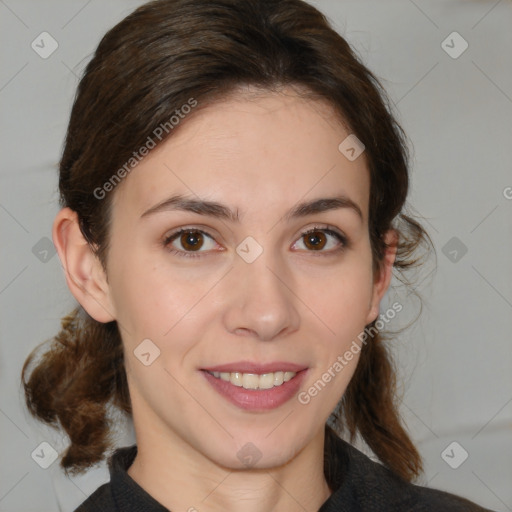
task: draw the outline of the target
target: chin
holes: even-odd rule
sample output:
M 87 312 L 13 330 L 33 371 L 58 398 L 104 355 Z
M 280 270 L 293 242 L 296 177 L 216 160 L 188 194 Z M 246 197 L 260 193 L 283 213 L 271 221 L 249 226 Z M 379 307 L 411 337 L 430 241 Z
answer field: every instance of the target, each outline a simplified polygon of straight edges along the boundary
M 263 436 L 251 440 L 250 435 L 243 439 L 238 439 L 232 444 L 228 444 L 220 448 L 221 452 L 213 453 L 208 457 L 215 463 L 229 470 L 258 469 L 269 469 L 284 465 L 290 461 L 297 453 L 297 444 L 288 435 L 287 440 L 289 444 L 283 444 L 283 440 L 277 438 L 271 441 Z

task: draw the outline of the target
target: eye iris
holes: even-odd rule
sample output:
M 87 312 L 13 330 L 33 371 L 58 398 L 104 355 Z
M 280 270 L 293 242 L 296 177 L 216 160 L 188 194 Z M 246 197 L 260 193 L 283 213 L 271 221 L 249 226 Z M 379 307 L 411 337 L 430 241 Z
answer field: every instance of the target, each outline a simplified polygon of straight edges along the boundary
M 319 231 L 314 232 L 310 233 L 305 236 L 306 239 L 305 244 L 308 248 L 312 248 L 316 250 L 321 249 L 325 246 L 326 242 L 326 238 L 325 234 Z
M 198 232 L 190 231 L 192 232 L 185 232 L 181 234 L 180 241 L 184 249 L 194 251 L 202 247 L 203 241 L 203 235 Z

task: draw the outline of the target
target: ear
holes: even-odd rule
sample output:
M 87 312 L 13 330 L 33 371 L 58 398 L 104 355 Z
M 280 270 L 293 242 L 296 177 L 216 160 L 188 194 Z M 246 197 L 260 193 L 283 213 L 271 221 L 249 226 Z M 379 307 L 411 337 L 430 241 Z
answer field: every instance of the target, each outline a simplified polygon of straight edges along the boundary
M 373 287 L 372 297 L 366 323 L 369 324 L 375 320 L 379 314 L 379 310 L 380 302 L 387 290 L 389 286 L 392 276 L 393 265 L 396 257 L 398 239 L 398 235 L 396 231 L 391 229 L 385 233 L 384 240 L 386 245 L 385 254 L 379 270 L 374 280 Z
M 99 259 L 81 232 L 77 214 L 69 208 L 63 208 L 56 216 L 53 226 L 52 236 L 62 265 L 64 269 L 67 284 L 71 292 L 76 299 L 89 314 L 93 318 L 99 322 L 105 323 L 115 320 L 115 312 L 111 301 L 109 287 L 106 274 Z

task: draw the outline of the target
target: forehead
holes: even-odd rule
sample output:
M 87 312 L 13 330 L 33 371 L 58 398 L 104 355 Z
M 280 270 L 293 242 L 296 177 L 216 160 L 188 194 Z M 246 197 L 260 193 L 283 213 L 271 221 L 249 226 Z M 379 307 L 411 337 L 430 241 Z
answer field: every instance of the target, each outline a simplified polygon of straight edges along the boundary
M 291 89 L 286 89 L 282 92 L 240 93 L 197 110 L 181 121 L 182 125 L 138 164 L 118 188 L 114 197 L 115 211 L 123 210 L 123 214 L 138 216 L 159 202 L 176 193 L 218 201 L 238 209 L 241 220 L 246 213 L 259 213 L 260 217 L 271 210 L 274 215 L 280 207 L 287 210 L 301 200 L 340 194 L 346 195 L 359 205 L 366 220 L 368 210 L 369 176 L 365 154 L 350 162 L 338 147 L 350 134 L 332 107 L 327 102 L 303 98 Z

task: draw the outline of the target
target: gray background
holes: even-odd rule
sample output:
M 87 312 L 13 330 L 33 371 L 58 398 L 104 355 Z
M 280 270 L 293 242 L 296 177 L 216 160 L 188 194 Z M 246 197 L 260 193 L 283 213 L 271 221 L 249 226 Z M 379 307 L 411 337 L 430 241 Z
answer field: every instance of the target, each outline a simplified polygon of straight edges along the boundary
M 397 338 L 395 344 L 404 400 L 402 410 L 412 436 L 425 459 L 426 471 L 420 483 L 458 493 L 494 510 L 512 510 L 512 350 L 509 337 L 512 330 L 512 61 L 511 0 L 345 1 L 313 1 L 356 48 L 364 62 L 380 77 L 397 107 L 400 120 L 414 145 L 410 201 L 432 236 L 438 253 L 438 271 L 430 273 L 428 265 L 418 277 L 417 290 L 425 297 L 421 319 Z M 104 32 L 143 2 L 132 0 L 50 0 L 0 0 L 1 56 L 0 85 L 2 158 L 0 196 L 1 256 L 0 291 L 1 332 L 0 373 L 0 427 L 1 431 L 0 512 L 71 510 L 108 477 L 103 466 L 79 478 L 67 479 L 55 463 L 45 470 L 30 456 L 42 441 L 48 442 L 58 451 L 66 444 L 59 434 L 33 421 L 24 408 L 18 374 L 30 349 L 57 332 L 60 318 L 74 306 L 58 260 L 48 243 L 53 218 L 58 209 L 56 171 L 77 79 Z M 419 307 L 407 290 L 398 288 L 385 299 L 402 301 L 406 307 L 392 327 L 398 327 L 414 319 Z M 44 60 L 30 46 L 45 30 L 58 42 L 58 49 Z M 456 59 L 446 53 L 441 43 L 455 30 L 470 46 Z M 119 426 L 119 444 L 132 443 L 132 432 Z M 462 41 L 452 36 L 444 43 L 459 53 Z M 469 456 L 456 470 L 449 466 L 460 461 L 465 449 Z M 449 449 L 443 460 L 442 453 L 453 441 L 459 443 Z

